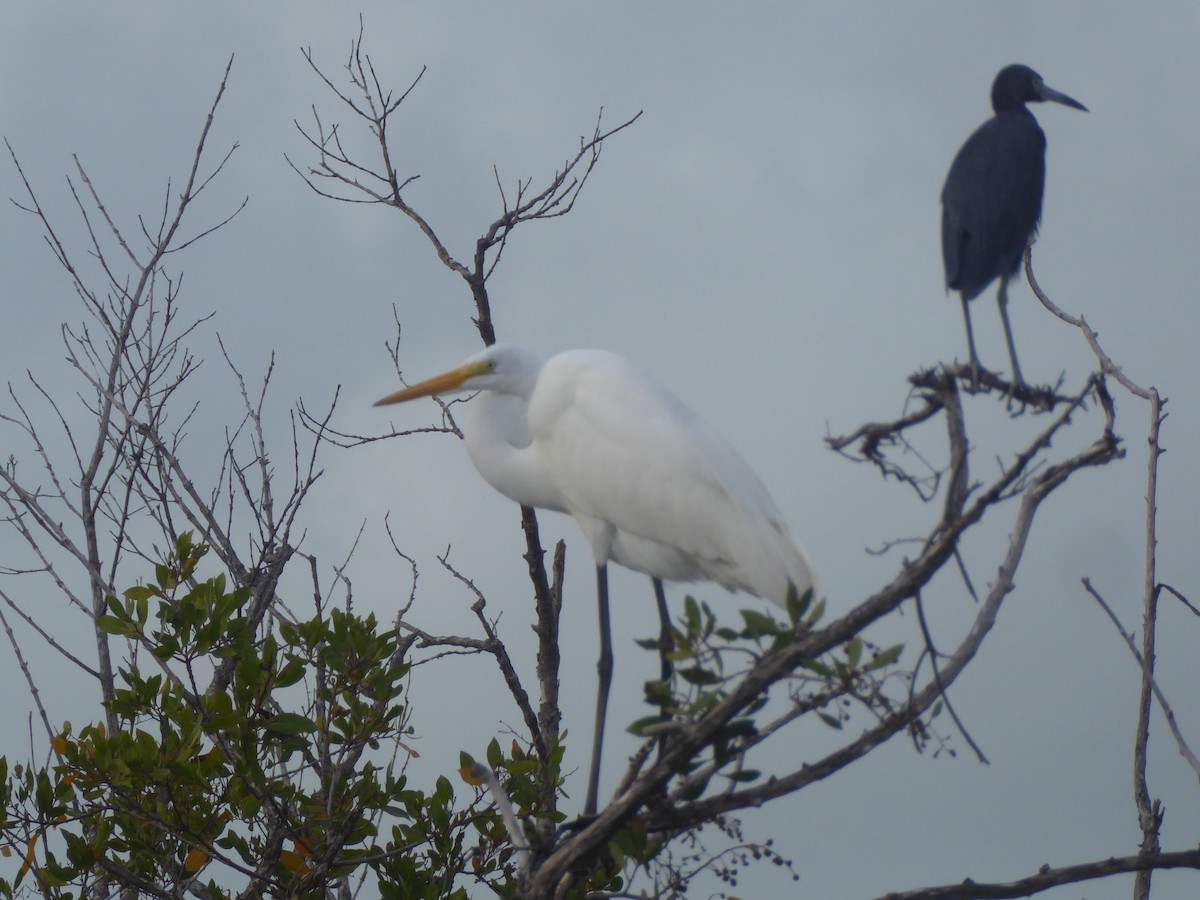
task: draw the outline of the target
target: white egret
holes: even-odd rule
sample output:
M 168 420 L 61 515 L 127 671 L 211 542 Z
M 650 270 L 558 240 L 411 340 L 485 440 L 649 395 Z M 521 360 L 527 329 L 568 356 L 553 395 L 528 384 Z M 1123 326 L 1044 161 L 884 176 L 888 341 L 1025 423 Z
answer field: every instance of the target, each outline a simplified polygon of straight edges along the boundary
M 620 356 L 601 350 L 566 350 L 544 362 L 524 349 L 497 344 L 475 355 L 451 371 L 389 395 L 375 405 L 388 405 L 430 395 L 480 391 L 463 412 L 462 428 L 468 454 L 478 471 L 495 489 L 521 505 L 571 513 L 590 542 L 596 563 L 601 636 L 600 681 L 592 764 L 585 815 L 596 811 L 600 754 L 612 661 L 608 618 L 607 563 L 611 561 L 654 578 L 661 616 L 667 616 L 660 580 L 681 581 L 712 580 L 732 591 L 742 590 L 784 606 L 791 587 L 801 596 L 815 584 L 809 555 L 784 520 L 765 487 L 741 456 L 677 397 Z

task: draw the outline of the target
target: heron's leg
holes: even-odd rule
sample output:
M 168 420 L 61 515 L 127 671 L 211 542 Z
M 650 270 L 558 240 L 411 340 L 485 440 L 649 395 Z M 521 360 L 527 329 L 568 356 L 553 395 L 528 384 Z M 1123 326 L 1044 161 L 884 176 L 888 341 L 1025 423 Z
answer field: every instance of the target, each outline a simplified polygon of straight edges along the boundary
M 606 565 L 597 565 L 597 586 L 600 640 L 601 648 L 597 669 L 599 677 L 591 767 L 584 809 L 584 816 L 595 816 L 598 806 L 598 795 L 601 760 L 607 705 L 613 668 Z
M 997 297 L 999 309 L 1003 325 L 1013 371 L 1012 387 L 1010 389 L 1010 397 L 1013 389 L 1025 385 L 1017 358 L 1009 320 L 1007 312 L 1008 299 L 1007 288 L 1007 278 L 1001 277 Z
M 978 391 L 978 374 L 980 366 L 974 343 L 969 307 L 970 301 L 965 294 L 960 294 L 968 342 L 972 375 L 971 391 Z

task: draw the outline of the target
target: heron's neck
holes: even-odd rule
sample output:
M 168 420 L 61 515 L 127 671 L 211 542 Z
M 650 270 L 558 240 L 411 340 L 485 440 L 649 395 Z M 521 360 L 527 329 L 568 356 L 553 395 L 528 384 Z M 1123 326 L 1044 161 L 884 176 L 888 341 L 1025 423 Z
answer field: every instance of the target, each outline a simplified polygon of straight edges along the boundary
M 527 424 L 527 401 L 519 396 L 485 389 L 468 402 L 463 420 L 463 433 L 469 457 L 484 479 L 498 491 L 519 504 L 565 512 L 566 508 L 562 497 L 546 476 Z

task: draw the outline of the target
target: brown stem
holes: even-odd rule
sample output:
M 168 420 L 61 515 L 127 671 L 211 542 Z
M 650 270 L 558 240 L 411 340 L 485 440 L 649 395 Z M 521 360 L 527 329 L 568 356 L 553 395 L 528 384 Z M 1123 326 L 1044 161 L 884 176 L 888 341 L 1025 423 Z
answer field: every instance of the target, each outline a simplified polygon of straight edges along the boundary
M 1156 584 L 1156 526 L 1157 510 L 1156 501 L 1158 461 L 1163 451 L 1158 439 L 1163 416 L 1162 405 L 1157 390 L 1151 387 L 1149 391 L 1151 406 L 1151 421 L 1148 439 L 1149 453 L 1146 502 L 1145 549 L 1141 686 L 1138 705 L 1134 752 L 1134 800 L 1142 835 L 1141 852 L 1156 853 L 1160 848 L 1159 838 L 1164 810 L 1158 801 L 1152 799 L 1147 780 L 1147 751 L 1154 684 L 1158 595 Z M 1152 870 L 1139 870 L 1135 878 L 1134 900 L 1149 900 Z
M 1058 868 L 1043 867 L 1037 874 L 1007 883 L 976 882 L 970 879 L 948 885 L 916 889 L 911 891 L 890 893 L 877 900 L 1003 900 L 1028 897 L 1061 885 L 1078 883 L 1130 872 L 1147 872 L 1157 869 L 1182 868 L 1200 869 L 1200 850 L 1190 850 L 1111 858 L 1102 860 Z

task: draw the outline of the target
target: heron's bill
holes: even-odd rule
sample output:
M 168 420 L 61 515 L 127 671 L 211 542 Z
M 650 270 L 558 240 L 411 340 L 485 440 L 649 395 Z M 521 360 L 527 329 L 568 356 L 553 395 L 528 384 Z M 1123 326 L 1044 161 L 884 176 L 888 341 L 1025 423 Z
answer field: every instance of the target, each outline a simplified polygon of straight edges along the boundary
M 1045 101 L 1053 102 L 1086 112 L 1090 112 L 1087 107 L 1073 98 L 1047 86 L 1042 82 L 1036 89 L 1041 98 Z
M 463 366 L 408 387 L 387 396 L 377 401 L 374 406 L 391 405 L 422 397 L 451 392 L 460 389 L 466 380 L 481 373 L 481 367 L 477 364 Z

